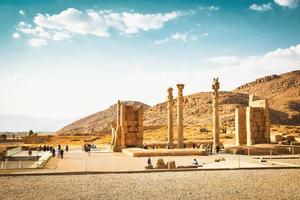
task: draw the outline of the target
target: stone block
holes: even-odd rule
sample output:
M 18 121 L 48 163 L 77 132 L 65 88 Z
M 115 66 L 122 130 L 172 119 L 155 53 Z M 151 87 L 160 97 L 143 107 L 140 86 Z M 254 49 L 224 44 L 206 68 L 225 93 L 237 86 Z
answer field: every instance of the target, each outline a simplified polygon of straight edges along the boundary
M 176 167 L 175 161 L 168 161 L 167 163 L 168 169 L 175 169 Z
M 153 165 L 149 165 L 145 166 L 145 168 L 146 170 L 153 169 Z

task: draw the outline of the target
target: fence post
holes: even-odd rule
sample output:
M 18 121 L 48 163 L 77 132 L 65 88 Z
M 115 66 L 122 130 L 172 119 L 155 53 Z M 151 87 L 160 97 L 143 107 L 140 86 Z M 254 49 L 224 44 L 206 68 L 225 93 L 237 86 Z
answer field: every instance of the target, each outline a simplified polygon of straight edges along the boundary
M 272 160 L 272 150 L 270 148 L 270 155 L 271 165 L 273 165 Z
M 6 158 L 5 163 L 5 174 L 7 171 L 7 164 L 8 158 Z

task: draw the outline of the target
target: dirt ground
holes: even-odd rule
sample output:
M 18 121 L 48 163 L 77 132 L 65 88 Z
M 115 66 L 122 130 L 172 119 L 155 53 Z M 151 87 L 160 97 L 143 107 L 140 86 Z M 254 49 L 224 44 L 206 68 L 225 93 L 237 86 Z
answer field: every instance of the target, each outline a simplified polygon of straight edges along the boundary
M 248 170 L 214 171 L 184 172 L 171 172 L 157 173 L 135 174 L 116 174 L 82 175 L 31 176 L 5 177 L 0 177 L 0 200 L 16 199 L 20 200 L 27 199 L 128 199 L 300 199 L 300 174 L 298 169 L 289 169 L 269 170 Z

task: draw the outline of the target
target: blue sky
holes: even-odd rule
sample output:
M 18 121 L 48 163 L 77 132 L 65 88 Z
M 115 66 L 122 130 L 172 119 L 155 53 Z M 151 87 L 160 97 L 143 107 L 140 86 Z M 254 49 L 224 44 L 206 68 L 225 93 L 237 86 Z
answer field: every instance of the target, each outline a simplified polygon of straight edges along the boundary
M 261 76 L 286 72 L 291 70 L 300 69 L 300 0 L 284 0 L 254 1 L 247 0 L 175 1 L 81 1 L 4 1 L 0 1 L 0 113 L 19 114 L 37 117 L 63 118 L 86 115 L 105 108 L 118 100 L 137 100 L 152 105 L 165 100 L 167 88 L 181 82 L 186 84 L 184 94 L 190 94 L 201 91 L 210 91 L 212 77 L 219 76 L 222 90 L 229 90 Z

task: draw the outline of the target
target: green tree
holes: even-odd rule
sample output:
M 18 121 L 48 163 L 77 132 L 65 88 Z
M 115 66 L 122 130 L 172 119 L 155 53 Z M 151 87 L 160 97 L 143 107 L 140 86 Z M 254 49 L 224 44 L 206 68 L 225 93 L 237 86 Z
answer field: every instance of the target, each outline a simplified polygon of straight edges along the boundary
M 33 135 L 34 133 L 31 129 L 28 134 L 29 134 L 29 136 Z

